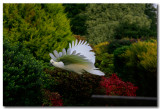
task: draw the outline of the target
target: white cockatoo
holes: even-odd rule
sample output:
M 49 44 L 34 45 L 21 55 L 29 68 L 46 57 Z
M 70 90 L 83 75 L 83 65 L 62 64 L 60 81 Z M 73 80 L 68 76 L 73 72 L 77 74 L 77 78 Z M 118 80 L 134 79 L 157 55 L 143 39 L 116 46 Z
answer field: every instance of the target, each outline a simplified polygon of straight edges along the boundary
M 61 53 L 60 51 L 59 53 L 55 50 L 53 51 L 54 55 L 51 53 L 49 53 L 49 54 L 51 58 L 50 62 L 53 66 L 66 70 L 75 72 L 79 74 L 81 74 L 86 71 L 87 72 L 88 72 L 95 75 L 104 76 L 105 74 L 99 70 L 94 66 L 95 62 L 95 53 L 91 51 L 92 49 L 87 42 L 88 41 L 84 41 L 80 40 L 79 43 L 77 39 L 74 43 L 74 40 L 71 45 L 71 43 L 69 43 L 69 47 L 66 52 L 65 48 L 64 48 Z

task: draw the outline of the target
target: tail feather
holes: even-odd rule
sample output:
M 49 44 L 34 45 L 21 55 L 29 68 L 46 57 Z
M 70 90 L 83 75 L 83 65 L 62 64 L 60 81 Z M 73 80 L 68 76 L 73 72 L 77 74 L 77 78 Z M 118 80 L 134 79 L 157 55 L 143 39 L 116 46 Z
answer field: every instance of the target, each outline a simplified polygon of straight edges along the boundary
M 88 72 L 95 75 L 104 76 L 105 74 L 99 70 L 93 70 L 95 69 L 91 70 L 88 70 Z

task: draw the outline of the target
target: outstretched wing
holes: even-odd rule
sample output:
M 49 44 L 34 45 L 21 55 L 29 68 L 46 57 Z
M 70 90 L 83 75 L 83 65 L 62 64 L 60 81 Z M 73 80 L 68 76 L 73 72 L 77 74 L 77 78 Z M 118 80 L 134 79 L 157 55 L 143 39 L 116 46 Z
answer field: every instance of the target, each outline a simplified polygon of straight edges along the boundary
M 71 51 L 71 52 L 76 51 L 78 53 L 79 53 L 84 56 L 91 62 L 94 64 L 95 62 L 95 53 L 91 51 L 92 49 L 87 42 L 88 41 L 84 41 L 80 40 L 79 43 L 77 39 L 75 42 L 73 40 L 71 45 L 71 43 L 69 43 L 69 47 Z
M 89 64 L 90 62 L 86 59 L 80 56 L 76 55 L 66 55 L 61 57 L 57 60 L 60 61 L 61 61 L 65 64 L 63 65 L 76 64 Z
M 87 58 L 79 53 L 76 53 L 76 51 L 71 52 L 71 50 L 69 47 L 67 51 L 65 49 L 61 50 L 63 51 L 58 53 L 56 50 L 53 51 L 54 55 L 51 53 L 49 54 L 52 59 L 57 62 L 63 61 L 62 62 L 65 64 L 63 65 L 76 64 L 90 64 L 92 63 L 88 60 L 87 59 Z

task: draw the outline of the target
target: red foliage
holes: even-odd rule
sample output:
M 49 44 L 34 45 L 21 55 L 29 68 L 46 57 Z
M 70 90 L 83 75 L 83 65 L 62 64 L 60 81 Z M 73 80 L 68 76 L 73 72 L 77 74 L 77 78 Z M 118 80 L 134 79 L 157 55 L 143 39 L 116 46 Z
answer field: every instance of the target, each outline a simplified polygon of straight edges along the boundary
M 113 95 L 128 96 L 136 96 L 136 90 L 139 88 L 135 86 L 130 82 L 126 82 L 122 81 L 115 73 L 113 74 L 109 78 L 103 77 L 102 76 L 102 80 L 100 82 L 100 86 L 105 89 L 106 93 L 106 95 Z
M 45 98 L 44 102 L 45 101 L 43 104 L 43 106 L 49 105 L 50 106 L 63 106 L 62 100 L 60 94 L 57 92 L 50 92 L 49 90 L 45 90 L 44 94 Z

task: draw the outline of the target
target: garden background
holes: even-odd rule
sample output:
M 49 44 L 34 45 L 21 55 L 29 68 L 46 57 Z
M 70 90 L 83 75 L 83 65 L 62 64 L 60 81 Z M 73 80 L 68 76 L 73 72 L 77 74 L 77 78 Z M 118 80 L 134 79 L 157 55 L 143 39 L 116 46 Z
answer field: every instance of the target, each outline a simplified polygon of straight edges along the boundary
M 3 105 L 6 106 L 88 106 L 92 105 L 91 99 L 91 95 L 95 94 L 127 96 L 157 97 L 157 8 L 152 4 L 3 4 Z M 88 42 L 96 54 L 96 61 L 95 66 L 105 73 L 105 77 L 102 77 L 86 73 L 82 75 L 79 75 L 75 73 L 62 70 L 49 65 L 50 59 L 49 54 L 54 50 L 60 51 L 64 48 L 68 48 L 69 43 L 75 39 L 88 41 Z

